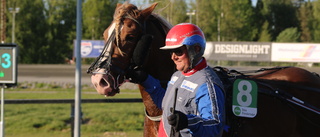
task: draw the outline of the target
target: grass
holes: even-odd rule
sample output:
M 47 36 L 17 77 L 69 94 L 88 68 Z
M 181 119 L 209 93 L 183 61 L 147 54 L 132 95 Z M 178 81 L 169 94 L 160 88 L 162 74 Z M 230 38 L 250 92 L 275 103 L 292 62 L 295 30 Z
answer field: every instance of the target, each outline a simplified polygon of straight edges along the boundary
M 71 124 L 73 123 L 71 120 L 71 104 L 5 104 L 5 109 L 4 113 L 5 121 L 5 137 L 70 137 L 72 129 Z M 141 137 L 143 132 L 143 124 L 144 116 L 142 103 L 84 103 L 81 105 L 82 113 L 81 136 L 86 137 Z M 73 99 L 75 90 L 73 89 L 58 89 L 60 88 L 42 90 L 34 89 L 27 89 L 15 88 L 13 89 L 5 89 L 5 99 Z M 121 93 L 115 96 L 114 98 L 141 98 L 140 94 L 138 90 L 121 90 Z M 83 99 L 100 99 L 105 97 L 98 95 L 93 89 L 83 90 L 81 95 Z

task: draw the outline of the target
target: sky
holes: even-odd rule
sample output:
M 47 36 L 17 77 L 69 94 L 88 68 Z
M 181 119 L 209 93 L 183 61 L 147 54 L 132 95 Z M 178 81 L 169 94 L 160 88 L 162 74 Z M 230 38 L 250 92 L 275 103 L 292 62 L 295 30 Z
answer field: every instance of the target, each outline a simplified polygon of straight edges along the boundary
M 257 2 L 257 0 L 250 0 L 252 1 L 252 5 L 255 6 Z

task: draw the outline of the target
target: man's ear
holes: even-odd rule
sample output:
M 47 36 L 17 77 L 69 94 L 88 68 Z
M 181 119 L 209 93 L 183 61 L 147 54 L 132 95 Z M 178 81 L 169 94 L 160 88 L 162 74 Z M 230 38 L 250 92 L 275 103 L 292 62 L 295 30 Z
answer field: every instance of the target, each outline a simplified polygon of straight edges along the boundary
M 201 46 L 199 44 L 195 44 L 197 45 L 194 45 L 194 49 L 196 53 L 199 53 L 201 50 Z

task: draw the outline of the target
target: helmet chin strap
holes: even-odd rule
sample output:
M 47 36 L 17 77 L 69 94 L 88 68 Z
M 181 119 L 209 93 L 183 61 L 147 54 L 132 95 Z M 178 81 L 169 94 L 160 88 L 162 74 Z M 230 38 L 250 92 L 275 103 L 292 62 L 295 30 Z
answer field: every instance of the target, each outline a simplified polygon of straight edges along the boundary
M 203 55 L 200 53 L 200 49 L 197 53 L 196 48 L 195 50 L 196 45 L 191 45 L 193 46 L 186 45 L 187 50 L 189 58 L 190 63 L 189 70 L 195 67 L 198 62 L 198 58 L 199 58 Z

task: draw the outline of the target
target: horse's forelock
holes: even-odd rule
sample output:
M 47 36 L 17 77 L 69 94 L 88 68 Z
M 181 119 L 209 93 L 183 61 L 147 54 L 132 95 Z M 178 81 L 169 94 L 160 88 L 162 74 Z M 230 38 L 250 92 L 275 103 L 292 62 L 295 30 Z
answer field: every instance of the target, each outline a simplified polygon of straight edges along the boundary
M 127 3 L 122 4 L 117 10 L 117 12 L 115 12 L 114 19 L 116 20 L 120 20 L 120 22 L 122 18 L 128 14 L 134 18 L 138 18 L 139 14 L 140 9 L 139 11 L 138 9 L 135 5 L 125 2 Z
M 136 19 L 142 21 L 140 20 L 145 20 L 141 13 L 142 10 L 139 9 L 134 5 L 127 2 L 124 3 L 119 6 L 118 6 L 116 11 L 114 15 L 115 31 L 116 37 L 116 43 L 119 43 L 120 39 L 120 33 L 121 25 L 122 21 L 125 16 L 129 16 Z M 167 33 L 172 27 L 172 25 L 166 20 L 160 16 L 156 14 L 152 13 L 151 12 L 151 16 L 152 16 L 157 19 L 159 23 L 160 23 L 162 27 L 164 32 Z

